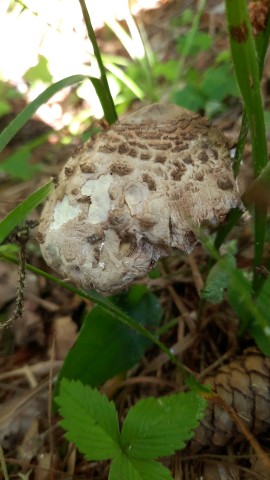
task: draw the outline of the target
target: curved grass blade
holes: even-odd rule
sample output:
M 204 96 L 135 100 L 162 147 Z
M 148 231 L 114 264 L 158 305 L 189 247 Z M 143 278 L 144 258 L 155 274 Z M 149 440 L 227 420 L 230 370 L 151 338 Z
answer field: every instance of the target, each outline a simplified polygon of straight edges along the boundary
M 0 136 L 0 153 L 9 142 L 24 125 L 33 115 L 41 105 L 45 103 L 56 93 L 64 88 L 80 82 L 90 77 L 86 76 L 82 75 L 73 75 L 57 82 L 50 86 L 43 92 L 33 101 L 28 105 L 24 109 L 3 131 Z
M 257 52 L 248 14 L 247 4 L 245 0 L 226 0 L 226 11 L 232 56 L 236 75 L 238 83 L 244 102 L 251 137 L 254 175 L 255 179 L 260 174 L 268 162 L 268 152 L 265 128 L 264 117 L 260 85 L 260 77 L 262 66 L 258 61 Z M 254 241 L 254 262 L 253 289 L 255 295 L 258 287 L 259 275 L 257 268 L 261 265 L 264 247 L 266 229 L 267 207 L 266 203 L 255 206 L 254 213 L 255 236 Z M 261 46 L 262 52 L 262 56 L 265 52 L 265 45 Z
M 234 159 L 234 166 L 233 164 L 235 178 L 238 175 L 240 167 L 241 162 L 243 158 L 244 148 L 248 132 L 248 120 L 245 108 L 244 108 L 242 116 L 242 123 L 240 132 L 236 148 L 236 151 Z M 265 57 L 267 50 L 269 42 L 270 32 L 270 13 L 268 17 L 265 30 L 255 39 L 255 43 L 257 54 L 259 70 L 260 80 L 262 77 Z
M 100 100 L 104 111 L 105 117 L 109 124 L 115 123 L 118 119 L 114 104 L 109 87 L 105 70 L 100 53 L 98 45 L 96 39 L 89 14 L 84 0 L 79 0 L 79 1 L 84 19 L 90 41 L 91 41 L 96 59 L 99 67 L 101 78 L 101 84 L 103 88 L 103 92 L 102 101 L 99 95 Z M 96 88 L 94 84 L 92 85 Z M 106 103 L 104 102 L 106 98 Z
M 98 96 L 103 109 L 104 115 L 106 119 L 110 125 L 117 121 L 116 111 L 111 99 L 111 95 L 103 84 L 100 79 L 93 77 L 88 77 L 91 81 L 95 89 Z
M 235 177 L 238 175 L 239 170 L 241 162 L 243 157 L 244 147 L 246 142 L 246 138 L 248 133 L 248 123 L 247 114 L 244 108 L 243 112 L 241 130 L 239 134 L 233 168 Z M 256 38 L 255 42 L 256 46 L 259 69 L 260 78 L 262 77 L 264 62 L 267 49 L 269 43 L 270 31 L 270 13 L 268 17 L 265 30 Z M 241 216 L 240 213 L 236 214 L 235 211 L 231 211 L 228 218 L 228 222 L 224 226 L 219 229 L 216 241 L 216 248 L 219 248 L 224 241 L 228 234 Z
M 62 280 L 59 279 L 48 273 L 29 264 L 26 264 L 26 269 L 55 283 L 85 299 L 89 300 L 100 306 L 110 313 L 114 318 L 143 335 L 160 348 L 165 353 L 166 353 L 171 362 L 176 365 L 186 379 L 186 373 L 183 368 L 177 357 L 159 340 L 157 336 L 152 333 L 134 320 L 120 308 L 105 297 L 93 290 L 85 290 L 76 288 Z M 11 263 L 18 264 L 17 258 L 10 254 L 0 252 L 0 259 Z
M 263 110 L 260 86 L 260 73 L 256 47 L 249 19 L 246 0 L 234 0 L 234 2 L 226 0 L 226 10 L 231 49 L 234 67 L 237 80 L 244 102 L 250 130 L 252 143 L 254 175 L 257 176 L 262 170 L 267 163 L 268 159 Z
M 8 143 L 33 115 L 41 105 L 45 103 L 56 93 L 64 88 L 81 82 L 85 80 L 90 80 L 94 87 L 101 103 L 106 120 L 110 123 L 112 123 L 111 119 L 112 119 L 114 107 L 112 108 L 111 104 L 108 100 L 108 94 L 104 86 L 99 78 L 82 75 L 73 75 L 57 82 L 50 86 L 43 92 L 20 113 L 3 131 L 0 135 L 0 153 Z
M 142 101 L 144 97 L 144 93 L 142 89 L 134 82 L 130 76 L 126 74 L 123 70 L 112 63 L 106 63 L 108 62 L 105 63 L 107 70 L 108 70 L 125 85 L 129 88 L 132 93 Z
M 3 219 L 0 223 L 0 245 L 8 236 L 26 217 L 32 210 L 38 206 L 53 189 L 53 183 L 54 182 L 50 181 L 35 192 L 22 202 Z

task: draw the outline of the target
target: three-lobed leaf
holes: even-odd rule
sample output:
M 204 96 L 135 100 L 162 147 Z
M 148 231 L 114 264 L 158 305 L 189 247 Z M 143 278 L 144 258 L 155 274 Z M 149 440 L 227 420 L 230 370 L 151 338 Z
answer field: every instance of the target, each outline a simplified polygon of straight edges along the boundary
M 109 480 L 172 480 L 169 470 L 155 461 L 155 458 L 171 454 L 176 450 L 182 448 L 192 435 L 192 431 L 197 425 L 202 416 L 207 402 L 195 392 L 181 393 L 160 398 L 149 398 L 139 401 L 129 412 L 125 420 L 121 434 L 119 430 L 117 415 L 114 403 L 110 401 L 96 390 L 77 381 L 70 381 L 64 378 L 61 383 L 60 394 L 56 400 L 60 408 L 60 413 L 63 418 L 61 422 L 62 427 L 67 430 L 66 438 L 75 443 L 79 450 L 90 460 L 98 460 L 113 459 L 110 471 Z
M 61 383 L 60 394 L 56 401 L 60 408 L 60 413 L 63 418 L 60 425 L 67 430 L 66 438 L 75 443 L 79 450 L 85 455 L 88 460 L 106 460 L 112 458 L 119 453 L 119 429 L 117 413 L 113 402 L 110 402 L 106 396 L 102 395 L 96 390 L 77 381 L 70 381 L 63 379 Z

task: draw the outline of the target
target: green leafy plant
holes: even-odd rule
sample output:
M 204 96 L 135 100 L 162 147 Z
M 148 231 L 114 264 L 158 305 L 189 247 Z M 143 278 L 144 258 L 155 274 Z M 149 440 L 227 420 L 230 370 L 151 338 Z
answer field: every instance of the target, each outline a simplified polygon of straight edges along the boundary
M 237 315 L 240 321 L 239 335 L 247 330 L 254 339 L 261 350 L 266 355 L 270 356 L 270 305 L 269 301 L 270 295 L 270 278 L 266 280 L 255 301 L 252 292 L 252 282 L 246 273 L 236 267 L 235 257 L 230 252 L 220 257 L 216 251 L 215 253 L 217 260 L 214 266 L 210 269 L 204 289 L 200 293 L 202 299 L 206 300 L 211 303 L 220 303 L 226 298 L 234 311 Z
M 74 442 L 88 460 L 112 460 L 109 476 L 109 480 L 168 480 L 173 478 L 168 469 L 155 460 L 160 457 L 171 455 L 177 450 L 182 449 L 193 434 L 192 430 L 196 427 L 203 414 L 206 402 L 202 397 L 194 392 L 176 394 L 165 397 L 157 398 L 149 397 L 140 401 L 128 411 L 120 433 L 115 405 L 97 391 L 88 386 L 84 386 L 81 382 L 70 381 L 63 379 L 61 383 L 59 397 L 55 400 L 59 406 L 59 411 L 63 419 L 60 423 L 67 432 L 65 436 L 70 441 Z
M 221 64 L 218 63 L 208 69 L 202 74 L 192 68 L 186 72 L 185 77 L 186 85 L 180 90 L 176 91 L 173 95 L 173 101 L 177 104 L 194 111 L 204 111 L 208 118 L 211 118 L 227 109 L 226 100 L 229 97 L 238 97 L 238 90 L 235 78 L 232 74 L 232 66 L 230 62 L 226 61 Z
M 115 321 L 115 317 L 111 313 L 100 306 L 95 306 L 85 317 L 76 342 L 66 357 L 58 379 L 55 394 L 57 394 L 59 384 L 63 378 L 79 380 L 92 386 L 97 386 L 117 374 L 124 372 L 140 360 L 146 349 L 153 345 L 152 341 L 128 326 Z M 130 288 L 129 293 L 110 298 L 112 303 L 122 309 L 137 323 L 148 329 L 157 330 L 163 314 L 158 298 L 143 285 L 138 285 Z
M 172 29 L 180 25 L 188 27 L 187 33 L 180 36 L 177 40 L 176 51 L 179 55 L 179 59 L 171 59 L 167 61 L 161 61 L 149 46 L 146 36 L 140 30 L 128 10 L 125 19 L 130 32 L 128 34 L 117 20 L 107 22 L 107 24 L 120 41 L 122 45 L 127 51 L 130 58 L 108 55 L 102 56 L 106 69 L 120 82 L 119 92 L 115 100 L 119 112 L 121 112 L 122 106 L 126 107 L 135 96 L 141 100 L 145 99 L 155 102 L 167 91 L 171 91 L 170 96 L 173 102 L 191 110 L 197 111 L 202 110 L 210 118 L 226 109 L 225 99 L 232 96 L 238 98 L 239 94 L 235 78 L 232 74 L 232 63 L 230 55 L 225 51 L 216 58 L 214 66 L 207 68 L 204 73 L 189 65 L 190 60 L 199 54 L 212 48 L 213 39 L 209 34 L 199 31 L 199 24 L 205 5 L 205 0 L 201 0 L 195 15 L 188 9 L 181 13 L 181 15 L 172 21 Z M 177 88 L 180 82 L 182 88 Z

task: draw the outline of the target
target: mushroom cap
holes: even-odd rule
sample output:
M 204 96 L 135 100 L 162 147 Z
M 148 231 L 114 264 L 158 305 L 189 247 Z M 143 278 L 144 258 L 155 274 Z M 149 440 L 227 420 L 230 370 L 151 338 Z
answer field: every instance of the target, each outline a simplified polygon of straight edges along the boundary
M 111 293 L 124 287 L 153 268 L 160 257 L 168 255 L 173 247 L 190 253 L 196 243 L 196 233 L 203 221 L 220 222 L 231 208 L 242 206 L 233 175 L 227 141 L 225 137 L 205 119 L 196 114 L 174 105 L 152 104 L 132 114 L 89 141 L 70 158 L 60 174 L 58 185 L 46 203 L 40 222 L 38 237 L 43 255 L 47 263 L 62 275 L 86 288 L 94 288 L 103 293 Z

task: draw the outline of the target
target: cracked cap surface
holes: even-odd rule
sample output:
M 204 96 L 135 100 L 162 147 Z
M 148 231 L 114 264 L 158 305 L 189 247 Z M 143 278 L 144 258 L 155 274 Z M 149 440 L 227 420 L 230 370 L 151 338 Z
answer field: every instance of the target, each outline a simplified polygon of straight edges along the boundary
M 44 258 L 48 264 L 62 275 L 87 288 L 94 288 L 103 293 L 111 293 L 124 287 L 153 268 L 160 257 L 168 255 L 173 247 L 190 253 L 196 243 L 196 233 L 203 221 L 221 222 L 230 209 L 237 207 L 243 208 L 233 175 L 227 141 L 225 137 L 205 119 L 198 115 L 174 105 L 152 104 L 132 114 L 89 141 L 69 160 L 60 174 L 58 185 L 46 203 L 41 219 L 38 236 Z

